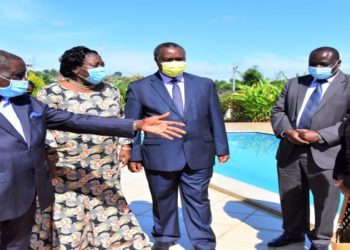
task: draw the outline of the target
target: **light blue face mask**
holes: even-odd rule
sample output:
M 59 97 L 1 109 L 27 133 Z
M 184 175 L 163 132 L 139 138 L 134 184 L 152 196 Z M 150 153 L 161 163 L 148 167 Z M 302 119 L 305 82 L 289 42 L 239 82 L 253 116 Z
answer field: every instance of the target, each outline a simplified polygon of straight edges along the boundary
M 337 65 L 338 61 L 334 64 L 334 66 L 328 67 L 319 67 L 309 66 L 308 68 L 309 74 L 310 74 L 316 79 L 322 80 L 327 79 L 333 76 L 333 75 L 332 71 L 335 66 L 335 65 Z
M 1 75 L 0 76 L 3 78 L 9 81 L 11 81 L 10 82 L 9 86 L 0 88 L 0 96 L 6 97 L 9 98 L 19 96 L 24 94 L 27 90 L 29 84 L 27 80 L 18 80 L 8 79 Z
M 98 68 L 93 68 L 87 69 L 89 76 L 85 78 L 84 79 L 90 83 L 94 85 L 96 85 L 100 83 L 104 80 L 106 76 L 106 72 L 104 67 L 96 67 Z

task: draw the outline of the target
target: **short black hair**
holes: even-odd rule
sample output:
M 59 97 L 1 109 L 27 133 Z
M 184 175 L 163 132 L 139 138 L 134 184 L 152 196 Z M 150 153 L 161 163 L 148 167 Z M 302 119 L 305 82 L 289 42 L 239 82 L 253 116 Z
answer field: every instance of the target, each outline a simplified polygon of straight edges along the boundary
M 333 52 L 333 54 L 337 57 L 335 58 L 340 59 L 340 55 L 337 49 L 336 49 L 332 47 L 326 46 L 322 46 L 324 47 L 320 47 L 313 50 L 310 54 L 310 56 L 314 53 L 318 51 L 329 51 Z
M 173 42 L 164 42 L 166 43 L 162 43 L 157 46 L 154 50 L 154 58 L 156 61 L 158 57 L 161 49 L 164 48 L 174 47 L 175 48 L 179 48 L 183 51 L 185 58 L 186 56 L 186 52 L 184 48 L 178 44 Z
M 82 46 L 77 46 L 65 51 L 61 57 L 59 58 L 60 64 L 60 73 L 65 77 L 71 78 L 75 78 L 75 74 L 71 71 L 75 68 L 82 65 L 85 59 L 86 55 L 90 53 L 94 53 L 98 55 L 97 51 L 89 49 L 89 48 Z

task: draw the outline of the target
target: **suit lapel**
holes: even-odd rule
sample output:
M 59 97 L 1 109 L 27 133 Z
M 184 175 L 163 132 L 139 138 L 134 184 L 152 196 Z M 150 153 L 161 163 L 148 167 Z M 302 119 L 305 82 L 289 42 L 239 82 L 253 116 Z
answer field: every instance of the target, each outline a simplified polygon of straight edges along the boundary
M 187 113 L 192 100 L 196 95 L 195 90 L 196 92 L 196 90 L 193 77 L 188 75 L 185 72 L 184 74 L 184 85 L 185 99 L 184 116 L 185 117 Z
M 0 113 L 0 126 L 3 128 L 9 133 L 25 143 L 25 140 L 24 142 L 23 138 L 12 125 L 3 115 L 3 114 Z
M 12 104 L 14 110 L 17 116 L 20 121 L 25 137 L 27 141 L 26 143 L 31 146 L 30 141 L 31 140 L 30 133 L 30 123 L 29 119 L 30 109 L 30 105 L 27 103 L 22 102 L 21 99 L 17 98 L 19 99 L 14 98 Z M 19 135 L 23 141 L 24 141 L 22 136 L 20 135 Z
M 319 105 L 316 111 L 314 112 L 316 113 L 321 109 L 343 85 L 342 85 L 346 80 L 345 76 L 343 73 L 339 72 L 337 76 L 335 78 L 330 84 L 323 96 Z
M 297 85 L 299 86 L 298 88 L 297 97 L 297 101 L 296 118 L 298 115 L 302 105 L 308 88 L 312 81 L 312 79 L 310 76 L 309 80 L 308 80 L 304 82 L 301 82 Z
M 183 117 L 179 113 L 174 103 L 165 86 L 163 82 L 159 76 L 158 78 L 156 73 L 152 79 L 151 77 L 151 85 L 159 96 L 163 99 L 173 112 L 177 114 L 179 117 Z

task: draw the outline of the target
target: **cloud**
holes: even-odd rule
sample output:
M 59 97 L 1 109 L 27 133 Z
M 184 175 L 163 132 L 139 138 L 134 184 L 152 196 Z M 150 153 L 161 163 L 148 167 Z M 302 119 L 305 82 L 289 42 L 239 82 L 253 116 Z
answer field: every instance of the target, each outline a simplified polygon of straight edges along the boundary
M 289 78 L 294 77 L 298 74 L 301 75 L 307 72 L 307 56 L 303 57 L 288 58 L 269 53 L 261 53 L 253 56 L 246 56 L 236 59 L 235 66 L 238 66 L 238 71 L 243 72 L 254 65 L 258 65 L 258 70 L 262 72 L 265 77 L 272 79 L 276 79 L 277 73 L 281 71 Z M 139 74 L 146 76 L 157 71 L 156 63 L 154 62 L 152 53 L 142 51 L 118 49 L 108 49 L 98 50 L 105 62 L 108 73 L 113 73 L 118 71 L 123 73 L 123 75 L 129 76 Z M 232 64 L 222 62 L 202 61 L 191 59 L 187 63 L 187 72 L 217 80 L 225 80 L 227 81 L 233 77 Z M 64 51 L 39 52 L 34 55 L 27 53 L 20 54 L 24 58 L 27 63 L 34 63 L 35 70 L 51 69 L 52 68 L 58 69 L 59 65 L 58 58 Z M 342 64 L 342 70 L 346 72 L 350 72 L 350 63 Z M 342 58 L 350 57 L 345 55 Z M 237 74 L 236 78 L 241 78 Z
M 307 56 L 290 58 L 278 56 L 278 55 L 267 53 L 262 53 L 260 54 L 256 54 L 253 56 L 246 56 L 241 59 L 237 65 L 239 68 L 238 70 L 242 72 L 247 69 L 255 65 L 258 65 L 258 70 L 262 72 L 266 78 L 274 79 L 276 74 L 281 71 L 288 77 L 293 77 L 297 74 L 304 74 L 307 70 L 308 60 Z
M 52 26 L 57 27 L 61 27 L 65 26 L 65 22 L 62 20 L 53 20 L 51 23 Z
M 33 17 L 32 15 L 33 11 L 32 5 L 33 5 L 30 0 L 19 0 L 17 1 L 2 1 L 0 11 L 0 20 L 10 22 L 26 22 L 30 21 Z
M 153 59 L 153 54 L 139 51 L 132 51 L 120 50 L 118 51 L 103 51 L 102 56 L 106 64 L 106 68 L 109 73 L 113 73 L 117 71 L 121 72 L 125 75 L 131 75 L 140 74 L 144 76 L 155 73 L 158 69 L 154 60 Z M 228 79 L 232 77 L 230 69 L 228 65 L 209 63 L 211 62 L 192 61 L 188 61 L 186 70 L 187 72 L 207 77 L 214 79 Z

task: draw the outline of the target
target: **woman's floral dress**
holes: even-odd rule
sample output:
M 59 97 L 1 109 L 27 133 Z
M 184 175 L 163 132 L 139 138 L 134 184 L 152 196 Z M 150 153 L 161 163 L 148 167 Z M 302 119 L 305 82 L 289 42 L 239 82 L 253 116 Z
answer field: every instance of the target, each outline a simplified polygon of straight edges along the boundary
M 62 250 L 81 249 L 150 249 L 148 238 L 143 232 L 134 216 L 130 210 L 121 190 L 119 161 L 117 155 L 118 145 L 130 143 L 129 139 L 115 137 L 86 134 L 80 134 L 58 131 L 50 131 L 56 141 L 59 160 L 57 164 L 57 176 L 55 180 L 55 205 L 42 212 L 38 209 L 36 216 L 31 238 L 31 249 L 58 249 Z M 37 98 L 45 103 L 50 107 L 66 110 L 75 113 L 105 116 L 121 116 L 120 96 L 119 91 L 108 84 L 100 92 L 86 93 L 80 93 L 72 90 L 66 89 L 58 84 L 53 84 L 39 91 Z

